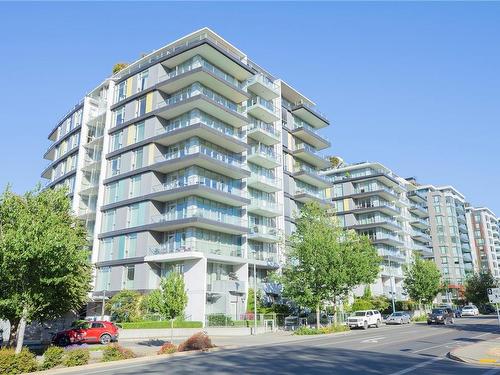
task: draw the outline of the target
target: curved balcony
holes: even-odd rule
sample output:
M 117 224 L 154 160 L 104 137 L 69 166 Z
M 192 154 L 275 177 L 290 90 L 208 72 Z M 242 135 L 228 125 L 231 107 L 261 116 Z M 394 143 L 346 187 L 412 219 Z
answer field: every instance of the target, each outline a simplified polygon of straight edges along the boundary
M 247 128 L 247 136 L 255 140 L 268 146 L 274 145 L 280 142 L 281 132 L 272 124 L 268 123 L 252 118 L 251 117 L 250 122 Z
M 247 89 L 252 91 L 252 92 L 266 100 L 270 100 L 278 98 L 280 95 L 280 89 L 278 85 L 268 78 L 262 74 L 258 73 L 252 77 L 247 80 Z
M 224 214 L 220 212 L 210 211 L 194 208 L 190 208 L 185 210 L 176 211 L 151 217 L 151 230 L 160 231 L 170 231 L 190 227 L 196 227 L 224 233 L 235 234 L 243 234 L 248 233 L 247 223 L 243 218 Z
M 240 179 L 250 176 L 250 172 L 246 168 L 246 163 L 240 159 L 214 150 L 205 146 L 192 146 L 192 147 L 175 151 L 155 157 L 155 163 L 151 168 L 162 173 L 167 173 L 193 165 L 197 165 L 204 168 L 233 178 Z
M 280 120 L 280 112 L 278 108 L 273 105 L 272 101 L 268 101 L 262 98 L 257 96 L 258 97 L 253 97 L 247 100 L 247 104 L 246 109 L 248 114 L 261 120 L 267 123 L 271 123 Z
M 275 168 L 281 165 L 281 155 L 277 154 L 273 149 L 261 144 L 251 146 L 246 159 L 251 162 L 262 166 L 268 169 Z
M 221 243 L 217 243 L 196 239 L 188 239 L 182 244 L 178 243 L 164 244 L 150 247 L 145 258 L 145 262 L 156 262 L 177 260 L 184 259 L 199 259 L 203 257 L 219 259 L 222 257 L 229 257 L 242 258 L 243 250 L 241 246 L 229 245 Z M 242 263 L 240 259 L 237 263 Z
M 250 203 L 247 192 L 223 183 L 200 176 L 190 176 L 189 178 L 170 182 L 157 185 L 152 188 L 154 200 L 163 202 L 175 200 L 193 195 L 234 206 L 241 207 Z

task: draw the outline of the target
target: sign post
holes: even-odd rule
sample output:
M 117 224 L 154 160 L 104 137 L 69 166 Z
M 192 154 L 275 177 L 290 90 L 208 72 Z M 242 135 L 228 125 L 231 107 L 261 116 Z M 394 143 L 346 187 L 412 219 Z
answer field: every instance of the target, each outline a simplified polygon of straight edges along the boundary
M 489 300 L 490 303 L 494 303 L 496 307 L 497 316 L 499 324 L 500 327 L 500 316 L 498 304 L 500 303 L 500 288 L 488 288 L 487 291 L 488 296 Z

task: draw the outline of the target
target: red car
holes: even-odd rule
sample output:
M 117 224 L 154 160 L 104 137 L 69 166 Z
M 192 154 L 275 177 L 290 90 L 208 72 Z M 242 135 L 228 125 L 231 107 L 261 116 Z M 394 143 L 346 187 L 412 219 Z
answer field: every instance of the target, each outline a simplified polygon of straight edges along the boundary
M 93 321 L 91 322 L 80 322 L 73 328 L 58 332 L 53 337 L 52 341 L 55 345 L 66 346 L 71 344 L 90 343 L 96 343 L 107 344 L 113 341 L 118 341 L 118 327 L 112 323 L 107 321 Z

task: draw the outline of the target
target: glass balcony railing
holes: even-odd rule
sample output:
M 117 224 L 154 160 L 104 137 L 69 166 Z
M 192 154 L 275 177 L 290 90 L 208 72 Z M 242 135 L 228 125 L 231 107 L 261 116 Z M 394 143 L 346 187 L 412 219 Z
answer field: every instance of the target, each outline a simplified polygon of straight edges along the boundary
M 407 259 L 406 258 L 405 254 L 400 251 L 394 250 L 383 249 L 379 249 L 379 251 L 378 251 L 380 256 L 384 256 L 388 257 L 397 258 L 403 260 Z
M 372 185 L 361 187 L 356 188 L 354 191 L 356 194 L 360 194 L 369 192 L 380 191 L 384 191 L 391 194 L 392 195 L 397 195 L 396 191 L 385 186 L 384 185 L 376 184 L 377 185 Z
M 161 162 L 165 161 L 172 160 L 184 157 L 188 155 L 199 153 L 206 155 L 215 160 L 240 168 L 245 168 L 245 163 L 239 158 L 234 157 L 220 152 L 211 148 L 204 146 L 196 145 L 194 146 L 174 151 L 161 155 L 155 158 L 155 162 Z
M 229 84 L 238 88 L 242 90 L 245 86 L 237 80 L 237 79 L 218 68 L 200 56 L 198 55 L 192 58 L 188 63 L 184 63 L 177 66 L 167 73 L 159 76 L 159 82 L 162 82 L 188 72 L 197 68 L 202 67 L 225 81 Z
M 281 132 L 277 129 L 276 129 L 274 125 L 258 120 L 252 117 L 248 126 L 248 132 L 259 130 L 263 131 L 269 134 L 274 137 L 279 139 Z
M 278 229 L 274 227 L 271 227 L 263 225 L 250 225 L 249 230 L 249 235 L 255 235 L 274 236 L 278 236 Z
M 380 233 L 369 234 L 368 236 L 371 241 L 384 240 L 392 240 L 400 242 L 402 242 L 398 236 L 393 234 L 378 232 Z
M 383 264 L 381 272 L 387 275 L 396 276 L 398 276 L 402 277 L 403 276 L 403 272 L 402 268 L 398 267 L 391 267 L 384 265 Z
M 273 105 L 272 101 L 269 101 L 257 96 L 251 98 L 247 100 L 247 109 L 253 106 L 258 105 L 264 108 L 278 117 L 279 117 L 279 112 L 278 108 Z
M 276 252 L 258 251 L 253 251 L 249 249 L 248 254 L 248 259 L 260 261 L 265 261 L 271 263 L 277 263 L 279 262 L 278 258 L 278 254 Z
M 248 152 L 248 156 L 255 155 L 259 155 L 271 160 L 277 163 L 280 163 L 281 159 L 280 155 L 276 152 L 273 148 L 265 146 L 262 144 L 256 144 L 258 145 L 253 145 Z
M 411 217 L 410 222 L 411 224 L 415 224 L 418 223 L 425 226 L 429 226 L 429 222 L 427 220 L 417 217 Z
M 245 132 L 236 130 L 236 129 L 213 117 L 198 110 L 194 110 L 178 119 L 171 120 L 165 127 L 160 127 L 155 130 L 155 135 L 164 134 L 169 133 L 178 129 L 185 128 L 200 123 L 220 132 L 227 136 L 233 137 L 239 141 L 245 141 Z
M 247 192 L 240 189 L 213 179 L 208 178 L 203 176 L 193 175 L 186 178 L 157 185 L 153 186 L 152 190 L 155 192 L 166 191 L 179 188 L 191 186 L 203 186 L 214 190 L 236 195 L 240 197 L 245 198 L 248 196 Z
M 252 172 L 251 176 L 249 177 L 248 182 L 249 184 L 253 182 L 259 182 L 264 184 L 269 185 L 280 187 L 281 185 L 281 179 L 278 178 L 274 176 L 271 176 L 259 174 L 255 172 Z
M 156 108 L 159 109 L 167 106 L 176 104 L 187 100 L 194 96 L 201 95 L 213 101 L 227 109 L 240 115 L 244 113 L 243 107 L 220 95 L 202 85 L 197 82 L 190 87 L 179 92 L 174 94 L 170 97 L 161 102 L 157 103 Z
M 375 201 L 373 202 L 367 202 L 359 203 L 355 205 L 355 209 L 359 209 L 378 208 L 388 208 L 395 211 L 399 213 L 401 212 L 401 209 L 395 205 L 389 202 L 385 202 Z
M 160 215 L 153 216 L 151 219 L 151 223 L 163 223 L 171 221 L 193 218 L 201 218 L 216 221 L 220 223 L 246 227 L 246 222 L 242 217 L 230 215 L 223 212 L 207 210 L 199 208 L 190 208 L 183 210 L 177 210 Z
M 242 257 L 243 251 L 242 247 L 235 245 L 222 243 L 218 243 L 209 241 L 192 238 L 188 238 L 187 240 L 180 242 L 175 242 L 163 244 L 157 246 L 153 246 L 148 249 L 148 255 L 154 255 L 171 254 L 195 251 L 208 254 L 237 257 Z
M 279 211 L 281 206 L 278 203 L 266 200 L 260 199 L 253 197 L 250 196 L 251 202 L 249 206 L 249 209 L 260 209 L 268 211 L 277 212 Z
M 265 86 L 275 93 L 279 93 L 279 86 L 276 84 L 266 76 L 263 76 L 265 75 L 259 73 L 253 76 L 247 80 L 247 85 L 251 85 L 256 82 L 258 82 L 264 86 Z
M 325 200 L 326 198 L 326 196 L 324 192 L 322 191 L 316 191 L 308 189 L 302 188 L 298 188 L 294 191 L 296 195 L 301 194 L 306 194 L 314 197 L 321 200 Z
M 358 225 L 380 224 L 383 224 L 388 223 L 395 227 L 400 228 L 401 230 L 402 226 L 399 222 L 388 217 L 379 216 L 375 216 L 377 217 L 366 218 L 358 220 Z

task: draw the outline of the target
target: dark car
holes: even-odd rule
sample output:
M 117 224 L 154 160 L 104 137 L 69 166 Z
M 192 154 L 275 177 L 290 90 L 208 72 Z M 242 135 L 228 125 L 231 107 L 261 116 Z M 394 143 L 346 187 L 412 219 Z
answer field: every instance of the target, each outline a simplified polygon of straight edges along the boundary
M 446 325 L 447 324 L 453 324 L 454 322 L 454 311 L 450 308 L 436 308 L 432 310 L 432 312 L 428 314 L 427 320 L 427 324 L 429 324 L 429 325 L 433 323 Z
M 96 343 L 107 344 L 113 341 L 118 341 L 118 327 L 112 323 L 107 321 L 96 321 L 88 322 L 84 321 L 77 324 L 76 326 L 64 331 L 57 332 L 51 341 L 56 345 L 65 346 L 72 344 L 89 343 Z
M 454 309 L 454 317 L 457 318 L 462 317 L 462 312 L 460 308 L 456 308 L 458 309 Z

